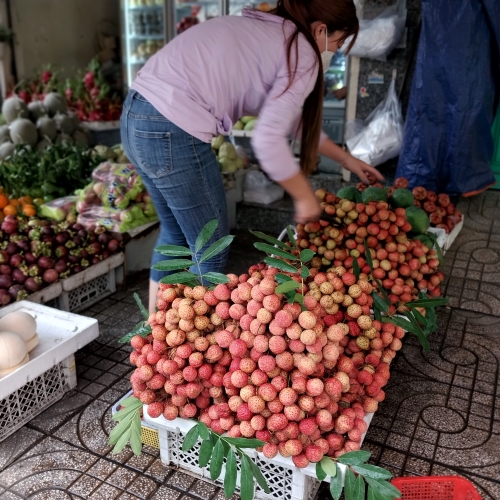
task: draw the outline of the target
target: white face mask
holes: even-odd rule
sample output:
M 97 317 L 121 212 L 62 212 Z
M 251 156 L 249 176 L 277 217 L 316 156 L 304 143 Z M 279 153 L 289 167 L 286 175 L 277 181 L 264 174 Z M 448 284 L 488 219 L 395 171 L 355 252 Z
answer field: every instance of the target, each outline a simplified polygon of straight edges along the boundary
M 326 46 L 325 51 L 321 52 L 321 57 L 323 66 L 323 70 L 325 74 L 328 70 L 332 59 L 335 54 L 334 52 L 328 50 L 328 33 L 326 30 L 326 34 L 325 38 L 326 42 Z

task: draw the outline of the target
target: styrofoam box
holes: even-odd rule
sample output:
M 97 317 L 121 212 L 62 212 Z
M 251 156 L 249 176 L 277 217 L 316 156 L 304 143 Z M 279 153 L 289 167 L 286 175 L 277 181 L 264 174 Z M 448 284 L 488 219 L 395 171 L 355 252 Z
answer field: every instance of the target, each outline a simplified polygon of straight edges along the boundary
M 98 323 L 96 319 L 82 316 L 54 309 L 38 304 L 27 301 L 20 301 L 0 309 L 0 318 L 13 311 L 23 311 L 29 313 L 35 318 L 37 325 L 37 332 L 39 336 L 39 344 L 30 354 L 30 361 L 12 373 L 0 379 L 0 401 L 72 355 L 78 350 L 93 340 L 97 338 L 99 334 Z
M 436 236 L 437 240 L 437 243 L 444 253 L 446 249 L 448 237 L 445 230 L 441 228 L 437 228 L 431 227 L 428 230 L 428 232 L 432 233 Z
M 461 222 L 457 224 L 453 230 L 448 234 L 446 243 L 445 250 L 448 250 L 451 246 L 452 244 L 458 236 L 462 229 L 464 225 L 464 218 L 463 216 Z
M 311 464 L 306 468 L 300 469 L 295 466 L 290 458 L 285 458 L 278 455 L 273 459 L 266 458 L 263 454 L 253 450 L 245 450 L 254 461 L 266 479 L 271 493 L 266 493 L 256 484 L 255 498 L 262 500 L 312 500 L 318 491 L 320 484 L 316 477 L 315 464 Z M 198 464 L 199 443 L 192 449 L 186 452 L 182 451 L 183 436 L 195 425 L 195 421 L 178 418 L 170 422 L 162 416 L 152 419 L 147 413 L 147 406 L 145 406 L 144 417 L 145 422 L 158 430 L 160 442 L 160 454 L 162 462 L 167 465 L 172 464 L 205 479 L 210 478 L 208 468 L 201 468 Z M 367 414 L 364 419 L 369 426 L 374 414 Z M 339 464 L 343 476 L 345 472 L 345 465 Z M 237 486 L 240 480 L 238 473 Z M 224 467 L 221 475 L 224 476 Z M 364 441 L 365 433 L 362 437 Z M 215 482 L 223 482 L 219 480 Z

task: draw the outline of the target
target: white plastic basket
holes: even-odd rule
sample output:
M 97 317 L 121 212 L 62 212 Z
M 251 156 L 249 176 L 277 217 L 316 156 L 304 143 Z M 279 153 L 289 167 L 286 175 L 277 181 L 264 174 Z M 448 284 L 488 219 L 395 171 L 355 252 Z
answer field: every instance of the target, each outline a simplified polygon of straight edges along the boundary
M 78 311 L 89 307 L 116 291 L 116 275 L 123 264 L 125 259 L 123 251 L 95 265 L 89 267 L 83 271 L 68 278 L 47 287 L 27 297 L 28 302 L 43 303 L 51 307 L 65 311 Z
M 316 477 L 315 464 L 310 464 L 307 468 L 298 469 L 290 458 L 285 458 L 279 455 L 272 459 L 268 459 L 261 453 L 251 450 L 245 450 L 255 462 L 264 476 L 271 492 L 266 494 L 257 484 L 254 498 L 261 500 L 312 500 L 318 491 L 320 484 Z M 168 421 L 162 416 L 152 419 L 144 410 L 144 421 L 158 429 L 160 444 L 160 454 L 162 462 L 167 465 L 175 465 L 206 480 L 210 477 L 208 468 L 201 468 L 198 464 L 199 444 L 187 452 L 182 452 L 182 444 L 184 436 L 196 423 L 192 420 L 177 418 L 172 421 Z M 374 414 L 367 414 L 364 419 L 369 427 Z M 342 474 L 345 472 L 345 465 L 339 464 Z M 363 442 L 366 433 L 361 437 Z M 239 476 L 236 484 L 239 486 Z M 216 483 L 222 483 L 219 479 Z
M 74 355 L 70 355 L 65 359 L 34 379 L 0 400 L 0 442 L 8 437 L 50 406 L 63 397 L 65 393 L 76 387 L 77 383 Z
M 36 319 L 39 343 L 30 354 L 30 361 L 13 372 L 0 379 L 0 401 L 31 382 L 71 356 L 78 350 L 98 337 L 99 333 L 98 324 L 96 319 L 82 316 L 50 308 L 46 306 L 26 301 L 21 301 L 7 306 L 0 310 L 0 318 L 11 312 L 22 311 L 30 314 Z

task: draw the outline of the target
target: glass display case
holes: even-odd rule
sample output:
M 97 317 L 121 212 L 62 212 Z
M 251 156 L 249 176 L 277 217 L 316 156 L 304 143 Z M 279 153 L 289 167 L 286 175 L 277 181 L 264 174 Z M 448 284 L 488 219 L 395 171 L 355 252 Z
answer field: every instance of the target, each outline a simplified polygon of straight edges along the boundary
M 242 10 L 247 7 L 251 7 L 265 12 L 269 11 L 276 6 L 276 2 L 272 1 L 250 0 L 228 0 L 228 13 L 231 15 L 241 15 Z
M 121 0 L 122 47 L 124 86 L 126 91 L 140 69 L 150 57 L 163 47 L 166 42 L 165 19 L 165 5 L 164 0 Z
M 168 41 L 190 28 L 202 22 L 225 14 L 226 4 L 226 0 L 208 0 L 194 1 L 172 0 L 166 0 L 167 6 L 167 13 L 169 20 L 168 33 Z

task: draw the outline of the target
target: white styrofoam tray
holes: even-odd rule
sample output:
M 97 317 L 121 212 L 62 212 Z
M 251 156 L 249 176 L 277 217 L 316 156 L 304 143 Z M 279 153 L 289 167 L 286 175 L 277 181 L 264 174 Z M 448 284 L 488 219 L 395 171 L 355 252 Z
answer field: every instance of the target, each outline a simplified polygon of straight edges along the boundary
M 161 432 L 163 430 L 171 432 L 186 434 L 197 423 L 193 420 L 178 418 L 170 421 L 161 416 L 157 418 L 151 418 L 147 412 L 147 406 L 145 404 L 143 414 L 144 422 L 150 425 Z M 249 456 L 254 457 L 258 456 L 260 460 L 273 463 L 280 466 L 290 469 L 300 471 L 301 474 L 311 477 L 316 478 L 316 465 L 312 462 L 308 467 L 301 469 L 297 469 L 291 458 L 285 458 L 278 454 L 275 458 L 271 459 L 266 458 L 263 454 L 254 450 L 246 450 Z M 364 420 L 368 426 L 367 431 L 363 434 L 360 445 L 362 445 L 374 414 L 370 413 L 365 415 Z M 346 466 L 338 463 L 343 475 L 344 475 Z M 161 442 L 161 434 L 160 436 L 160 444 Z
M 445 250 L 448 250 L 451 246 L 452 244 L 458 236 L 462 229 L 464 225 L 464 216 L 462 216 L 462 219 L 455 227 L 447 236 L 447 241 L 445 246 Z
M 437 240 L 437 243 L 442 250 L 444 252 L 446 248 L 448 237 L 445 230 L 441 228 L 429 227 L 428 232 L 429 232 L 435 235 Z
M 39 344 L 30 354 L 30 361 L 12 373 L 0 379 L 0 401 L 12 393 L 73 354 L 78 350 L 99 336 L 98 323 L 96 319 L 65 312 L 27 301 L 20 301 L 0 309 L 0 318 L 13 311 L 23 311 L 32 315 L 36 319 Z

